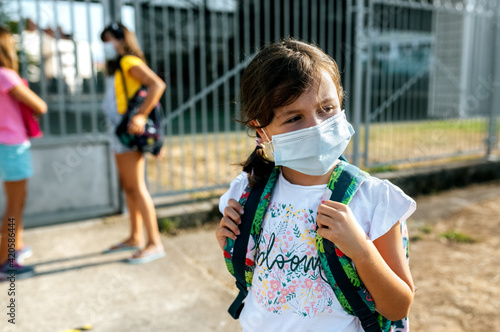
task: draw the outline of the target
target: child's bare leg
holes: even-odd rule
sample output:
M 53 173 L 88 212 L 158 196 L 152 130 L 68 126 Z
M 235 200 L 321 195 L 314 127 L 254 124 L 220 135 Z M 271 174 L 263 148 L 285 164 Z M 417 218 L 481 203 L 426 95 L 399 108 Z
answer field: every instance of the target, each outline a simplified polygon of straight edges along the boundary
M 138 211 L 142 218 L 143 223 L 146 230 L 147 237 L 147 241 L 146 245 L 139 255 L 151 251 L 162 251 L 163 247 L 161 241 L 157 222 L 155 209 L 153 201 L 146 186 L 144 175 L 144 169 L 145 161 L 143 155 L 138 152 L 132 152 L 120 155 L 124 170 L 123 178 L 126 183 L 124 189 Z
M 121 184 L 125 194 L 125 197 L 130 219 L 130 237 L 121 242 L 129 246 L 140 246 L 143 242 L 143 227 L 142 229 L 143 220 L 140 212 L 137 206 L 135 198 L 131 188 L 134 181 L 130 178 L 133 174 L 130 169 L 131 165 L 131 160 L 134 160 L 134 155 L 139 152 L 126 152 L 128 153 L 116 154 L 115 157 Z
M 25 203 L 27 187 L 27 180 L 25 180 L 4 182 L 4 189 L 6 196 L 6 203 L 5 212 L 2 221 L 0 232 L 1 237 L 0 242 L 0 265 L 6 262 L 8 258 L 9 224 L 9 218 L 14 218 L 15 228 L 14 236 L 15 242 L 15 249 L 17 250 L 21 249 L 23 245 L 22 238 L 22 215 Z

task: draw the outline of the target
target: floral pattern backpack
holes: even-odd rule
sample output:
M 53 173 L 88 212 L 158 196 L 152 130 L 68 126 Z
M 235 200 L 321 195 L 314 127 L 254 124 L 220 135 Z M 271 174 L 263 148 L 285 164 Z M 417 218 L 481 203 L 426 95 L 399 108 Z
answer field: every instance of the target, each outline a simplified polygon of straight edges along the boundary
M 361 321 L 364 331 L 375 332 L 402 332 L 409 331 L 408 318 L 397 321 L 391 321 L 376 312 L 374 302 L 357 274 L 350 258 L 345 255 L 331 242 L 316 235 L 316 245 L 322 268 L 328 281 L 341 305 L 347 313 L 357 316 Z M 254 264 L 254 260 L 246 258 L 250 237 L 253 243 L 258 243 L 262 222 L 270 200 L 273 189 L 279 174 L 279 167 L 275 167 L 267 181 L 258 182 L 253 188 L 247 186 L 238 202 L 244 207 L 245 212 L 242 216 L 242 222 L 240 226 L 240 234 L 236 241 L 228 238 L 224 253 L 225 262 L 229 271 L 236 279 L 236 285 L 239 290 L 239 294 L 228 310 L 232 317 L 237 319 L 243 307 L 245 298 L 252 283 Z M 348 205 L 363 181 L 368 177 L 367 173 L 344 161 L 340 161 L 334 170 L 327 186 L 331 193 L 330 199 Z M 401 222 L 400 226 L 403 239 L 403 246 L 408 260 L 408 235 L 406 222 Z

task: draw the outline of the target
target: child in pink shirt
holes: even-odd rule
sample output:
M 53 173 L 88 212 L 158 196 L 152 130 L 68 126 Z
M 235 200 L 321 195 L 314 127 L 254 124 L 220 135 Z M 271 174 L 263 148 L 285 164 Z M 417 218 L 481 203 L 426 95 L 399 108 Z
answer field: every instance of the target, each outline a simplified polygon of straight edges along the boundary
M 40 115 L 47 112 L 47 104 L 24 84 L 18 73 L 18 61 L 14 41 L 11 32 L 0 26 L 0 159 L 0 178 L 3 182 L 7 202 L 1 222 L 0 235 L 0 281 L 7 279 L 12 273 L 16 273 L 16 278 L 25 278 L 34 274 L 34 267 L 21 265 L 24 259 L 31 255 L 31 249 L 22 243 L 22 215 L 27 189 L 27 179 L 32 176 L 33 172 L 31 159 L 30 146 L 21 112 L 20 103 L 26 104 L 35 114 Z
M 15 87 L 24 84 L 16 71 L 5 67 L 0 67 L 0 105 L 2 105 L 2 114 L 0 120 L 0 144 L 12 145 L 17 144 L 22 144 L 28 140 L 18 101 L 14 99 L 9 95 L 9 91 Z

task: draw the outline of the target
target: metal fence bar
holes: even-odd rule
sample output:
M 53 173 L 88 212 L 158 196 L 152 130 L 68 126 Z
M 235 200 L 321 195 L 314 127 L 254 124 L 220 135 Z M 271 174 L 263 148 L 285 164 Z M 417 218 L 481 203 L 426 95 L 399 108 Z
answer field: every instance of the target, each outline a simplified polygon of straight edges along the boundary
M 195 87 L 196 79 L 195 73 L 196 69 L 194 55 L 194 31 L 195 33 L 194 24 L 193 11 L 192 7 L 187 7 L 187 43 L 188 45 L 187 50 L 188 54 L 189 88 L 189 95 L 191 96 L 195 94 L 196 86 Z M 196 103 L 190 103 L 190 131 L 192 142 L 192 188 L 196 187 L 198 182 L 197 171 L 197 132 L 196 128 L 197 124 L 196 109 Z
M 336 31 L 336 27 L 334 26 L 335 20 L 336 11 L 335 9 L 338 2 L 326 1 L 324 10 L 326 17 L 325 21 L 326 25 L 325 38 L 326 38 L 324 46 L 324 50 L 334 59 L 339 66 L 339 70 L 342 71 L 342 70 L 339 64 L 339 60 L 335 53 L 335 48 L 337 51 L 340 47 L 334 47 L 339 40 L 335 39 L 334 31 Z
M 64 84 L 63 69 L 61 55 L 60 45 L 61 41 L 61 37 L 59 27 L 59 15 L 58 10 L 56 4 L 56 0 L 52 0 L 54 20 L 55 26 L 54 33 L 55 31 L 55 41 L 56 55 L 58 67 L 57 88 L 58 95 L 57 102 L 58 100 L 59 118 L 59 128 L 61 136 L 66 134 L 66 101 L 64 87 L 63 82 Z
M 294 20 L 293 33 L 294 37 L 298 37 L 300 33 L 300 0 L 294 0 L 293 6 L 294 4 L 294 11 L 293 9 L 294 15 Z
M 366 67 L 365 86 L 365 97 L 364 114 L 365 122 L 364 126 L 365 130 L 364 135 L 364 152 L 363 157 L 364 165 L 369 164 L 369 147 L 370 125 L 370 118 L 372 95 L 372 82 L 373 78 L 372 73 L 372 61 L 367 61 Z M 367 30 L 366 36 L 367 58 L 372 60 L 372 43 L 371 43 L 373 28 L 373 15 L 372 15 L 374 8 L 373 2 L 369 0 L 369 10 Z
M 218 107 L 219 109 L 218 100 L 218 86 L 213 90 L 212 101 L 212 108 L 213 117 L 214 121 L 213 126 L 214 135 L 213 136 L 214 144 L 213 153 L 215 160 L 215 182 L 218 183 L 220 182 L 219 141 L 218 139 L 219 127 L 219 116 Z M 211 22 L 211 29 L 212 37 L 211 41 L 212 45 L 212 79 L 213 81 L 217 80 L 218 76 L 218 67 L 217 60 L 218 56 L 217 51 L 217 40 L 218 32 L 217 34 L 216 14 L 213 10 L 210 14 Z M 249 33 L 245 33 L 245 51 L 249 41 Z
M 79 68 L 78 44 L 74 37 L 73 42 L 75 63 L 75 82 L 76 80 L 74 95 L 73 94 L 75 117 L 76 133 L 80 133 L 83 132 L 82 127 L 82 116 L 83 116 L 81 99 L 81 78 Z M 71 29 L 71 35 L 74 36 L 76 35 L 75 17 L 74 9 L 74 0 L 70 0 L 69 5 L 70 5 Z
M 265 24 L 264 29 L 264 33 L 265 43 L 269 43 L 271 39 L 271 29 L 270 25 L 271 15 L 271 1 L 265 1 L 264 4 L 264 20 Z M 239 36 L 239 30 L 235 30 L 235 36 Z M 240 20 L 237 20 L 239 19 L 235 20 L 235 24 Z M 238 60 L 239 62 L 239 58 L 237 58 Z M 235 38 L 238 39 L 240 38 Z
M 91 46 L 89 49 L 89 54 L 91 61 L 91 67 L 90 90 L 90 96 L 91 118 L 91 132 L 98 132 L 97 119 L 97 110 L 96 79 L 94 64 L 95 62 Z M 87 20 L 87 36 L 89 45 L 92 45 L 93 41 L 92 32 L 92 25 L 90 7 L 90 0 L 85 0 Z
M 169 122 L 168 118 L 172 111 L 172 84 L 170 68 L 171 68 L 170 57 L 170 42 L 169 25 L 170 23 L 168 13 L 168 6 L 162 6 L 162 15 L 163 27 L 162 32 L 164 37 L 163 40 L 164 76 L 165 75 L 166 90 L 164 94 L 165 98 L 165 111 L 166 119 L 165 123 L 166 135 L 166 141 L 167 147 L 173 145 L 172 134 L 173 127 L 171 119 Z M 173 156 L 172 149 L 167 148 L 169 176 L 169 182 L 168 182 L 172 189 L 174 188 Z
M 352 17 L 353 13 L 352 6 L 352 2 L 348 0 L 346 8 L 346 16 L 345 22 L 346 26 L 345 31 L 346 31 L 345 44 L 343 48 L 343 53 L 346 58 L 346 62 L 349 61 L 351 62 L 352 57 L 355 51 L 354 45 L 352 43 L 352 38 L 351 34 L 352 30 Z M 350 93 L 351 89 L 351 65 L 345 65 L 344 84 L 344 90 Z M 344 99 L 345 108 L 351 112 L 351 105 L 350 101 L 351 97 L 347 96 L 349 97 Z
M 226 80 L 223 85 L 223 97 L 224 123 L 226 156 L 225 163 L 225 173 L 224 181 L 231 182 L 229 164 L 230 166 L 231 146 L 230 137 L 231 127 L 230 123 L 231 119 L 230 111 L 229 88 L 229 80 Z M 227 34 L 229 30 L 228 23 L 228 16 L 227 12 L 222 14 L 222 38 L 223 72 L 227 72 L 229 69 L 229 54 L 228 45 Z
M 138 40 L 139 45 L 143 48 L 144 48 L 144 38 L 142 24 L 141 25 L 143 19 L 142 12 L 142 1 L 140 0 L 135 0 L 137 1 L 133 1 L 134 5 L 135 15 L 135 22 L 136 20 L 135 29 L 135 33 Z
M 313 0 L 310 2 L 311 8 L 311 42 L 316 43 L 317 45 L 318 41 L 317 22 L 318 18 L 317 14 L 318 5 L 317 0 Z
M 23 17 L 21 2 L 20 0 L 17 0 L 17 6 L 19 18 L 18 25 L 20 40 L 20 45 L 24 45 L 23 40 L 24 25 L 26 21 Z M 27 78 L 27 63 L 25 51 L 22 47 L 20 50 L 20 61 L 22 65 L 22 72 L 21 74 L 23 78 Z
M 43 50 L 43 33 L 40 24 L 37 24 L 37 30 L 39 39 L 40 59 L 40 74 L 39 78 L 40 84 L 40 93 L 41 97 L 44 101 L 48 101 L 47 94 L 47 89 L 45 67 L 45 56 Z M 46 116 L 41 118 L 42 127 L 45 134 L 50 135 L 50 121 L 48 120 L 49 116 L 49 112 Z M 41 18 L 41 13 L 40 0 L 36 0 L 35 5 L 36 15 L 36 19 L 39 23 Z
M 290 5 L 290 1 L 284 1 L 283 8 L 284 17 L 283 24 L 283 36 L 286 37 L 290 36 L 290 12 L 291 10 Z
M 181 9 L 177 7 L 174 9 L 175 21 L 176 28 L 175 31 L 176 58 L 177 94 L 177 105 L 183 104 L 184 99 L 183 67 L 182 51 L 183 53 L 182 34 L 182 28 Z M 185 149 L 184 124 L 184 114 L 179 115 L 179 126 L 180 146 L 182 151 L 186 150 Z M 186 163 L 185 156 L 184 152 L 181 156 L 181 187 L 186 189 Z
M 200 58 L 200 88 L 205 89 L 207 85 L 206 62 L 206 36 L 205 32 L 206 26 L 205 14 L 207 10 L 205 4 L 201 4 L 199 8 L 200 15 L 199 22 L 199 28 Z M 204 173 L 204 185 L 207 186 L 209 185 L 209 161 L 208 134 L 207 99 L 206 94 L 201 98 L 202 120 L 203 151 L 204 159 L 204 169 L 206 170 Z
M 155 26 L 157 21 L 157 17 L 156 12 L 157 7 L 150 6 L 150 10 L 149 15 L 150 27 L 149 32 L 150 36 L 151 52 L 151 67 L 155 73 L 159 73 L 158 53 L 157 34 L 157 30 Z M 154 160 L 156 175 L 155 182 L 154 180 L 155 187 L 155 191 L 161 191 L 163 186 L 161 181 L 162 175 L 162 170 L 159 158 L 155 158 Z M 156 9 L 153 12 L 151 9 L 152 8 Z M 146 167 L 148 164 L 146 161 Z M 146 175 L 146 180 L 148 178 Z
M 362 106 L 361 102 L 362 84 L 362 56 L 361 52 L 365 45 L 363 44 L 364 22 L 364 4 L 363 0 L 356 0 L 356 28 L 355 32 L 356 36 L 356 44 L 353 46 L 357 49 L 354 54 L 354 82 L 355 84 L 353 94 L 354 105 L 353 108 L 353 126 L 355 131 L 359 133 L 361 126 L 361 118 Z M 359 135 L 354 135 L 353 140 L 353 165 L 360 165 L 360 144 Z
M 323 29 L 319 28 L 319 44 L 325 51 L 327 50 L 326 35 L 327 31 L 330 25 L 327 21 L 326 18 L 326 5 L 324 0 L 320 0 L 319 7 L 319 14 L 320 16 L 319 21 L 320 27 L 324 27 Z
M 235 36 L 234 41 L 234 47 L 233 52 L 234 56 L 233 61 L 233 67 L 235 67 L 239 64 L 241 60 L 241 56 L 240 52 L 241 48 L 240 43 L 240 16 L 239 11 L 236 11 L 233 16 L 233 35 Z M 245 143 L 245 139 L 242 134 L 243 127 L 238 121 L 236 124 L 236 130 L 237 137 L 241 137 L 238 142 L 239 147 L 239 159 L 244 161 L 245 155 L 245 149 L 243 148 Z M 270 40 L 270 9 L 270 1 L 266 1 L 264 10 L 265 14 L 265 20 L 264 36 L 266 43 Z M 233 85 L 235 99 L 238 100 L 239 91 L 240 87 L 240 71 L 236 71 L 233 78 L 234 86 Z M 239 103 L 234 106 L 234 119 L 240 119 L 239 110 L 240 112 Z
M 253 21 L 254 27 L 254 46 L 258 48 L 262 41 L 260 25 L 260 1 L 255 1 L 253 2 L 254 8 L 254 17 Z
M 280 23 L 279 25 L 280 19 L 281 10 L 280 7 L 280 0 L 275 0 L 274 3 L 274 12 L 275 16 L 274 25 L 274 41 L 278 42 L 281 35 L 280 28 Z
M 337 62 L 338 66 L 341 71 L 344 71 L 344 65 L 342 53 L 343 46 L 342 43 L 342 34 L 346 29 L 342 27 L 342 20 L 341 18 L 344 12 L 343 7 L 343 1 L 335 1 L 335 14 L 332 18 L 337 20 L 337 24 L 335 28 L 335 42 L 336 46 L 335 59 Z M 332 33 L 330 39 L 333 40 L 333 29 L 334 25 L 332 21 L 331 28 Z M 330 54 L 333 56 L 334 52 L 333 49 Z M 329 2 L 333 6 L 333 2 Z
M 500 99 L 500 78 L 500 62 L 496 56 L 492 56 L 491 66 L 492 70 L 491 80 L 492 78 L 492 91 L 491 95 L 488 131 L 487 148 L 487 157 L 491 156 L 494 150 L 499 148 L 499 133 L 498 128 L 500 124 L 498 120 L 500 116 L 500 108 L 498 107 Z M 493 41 L 492 54 L 496 55 L 500 54 L 500 34 L 498 33 L 493 36 Z M 496 14 L 493 19 L 492 25 L 500 28 L 500 8 L 497 8 Z
M 157 48 L 156 35 L 156 31 L 157 31 L 155 27 L 156 23 L 155 16 L 155 7 L 150 5 L 149 10 L 149 30 L 150 48 L 151 60 L 150 65 L 152 70 L 156 72 L 158 71 L 158 59 L 157 55 L 158 53 Z
M 302 25 L 302 33 L 300 37 L 304 40 L 307 41 L 309 40 L 309 22 L 308 18 L 309 14 L 309 6 L 308 4 L 309 0 L 303 0 L 302 3 L 302 17 L 301 21 Z

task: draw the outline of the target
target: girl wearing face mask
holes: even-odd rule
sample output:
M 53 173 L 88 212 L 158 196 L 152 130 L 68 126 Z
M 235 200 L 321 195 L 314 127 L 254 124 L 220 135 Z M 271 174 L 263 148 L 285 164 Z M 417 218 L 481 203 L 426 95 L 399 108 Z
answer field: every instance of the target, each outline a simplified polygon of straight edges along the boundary
M 130 217 L 130 236 L 104 252 L 109 253 L 130 250 L 137 250 L 128 261 L 135 264 L 148 262 L 163 257 L 165 253 L 160 238 L 154 205 L 145 183 L 144 168 L 144 157 L 142 152 L 132 150 L 122 145 L 114 133 L 116 128 L 127 108 L 128 100 L 133 97 L 142 84 L 148 88 L 147 96 L 137 114 L 131 119 L 128 130 L 132 134 L 140 134 L 144 131 L 144 127 L 149 113 L 158 102 L 165 88 L 165 84 L 145 63 L 144 56 L 133 33 L 120 23 L 112 23 L 104 29 L 101 35 L 106 61 L 106 67 L 108 75 L 103 106 L 111 133 L 111 147 L 115 154 L 115 158 L 121 185 L 125 193 L 126 201 Z M 147 242 L 143 247 L 143 224 L 147 234 Z
M 390 320 L 395 321 L 407 317 L 414 295 L 414 286 L 402 243 L 401 227 L 416 208 L 415 202 L 390 182 L 369 176 L 361 185 L 348 206 L 328 199 L 327 185 L 353 132 L 342 109 L 343 93 L 338 69 L 334 61 L 317 47 L 295 40 L 286 40 L 264 47 L 255 57 L 245 70 L 241 82 L 242 117 L 246 125 L 257 132 L 256 149 L 243 165 L 243 172 L 233 180 L 228 191 L 221 197 L 219 207 L 223 217 L 216 232 L 216 237 L 223 251 L 229 238 L 235 240 L 240 234 L 239 227 L 244 210 L 238 201 L 249 184 L 253 186 L 258 181 L 269 177 L 275 166 L 281 166 L 262 223 L 257 243 L 249 243 L 250 260 L 254 260 L 253 275 L 250 288 L 239 318 L 244 331 L 329 331 L 356 332 L 364 331 L 358 318 L 348 314 L 341 306 L 318 263 L 318 252 L 314 242 L 317 235 L 334 243 L 347 256 L 351 258 L 359 277 L 374 300 L 376 311 Z

